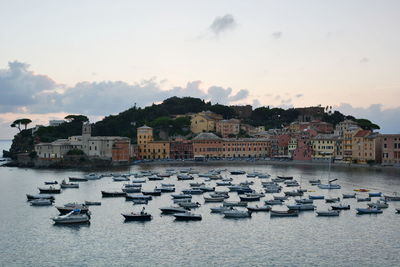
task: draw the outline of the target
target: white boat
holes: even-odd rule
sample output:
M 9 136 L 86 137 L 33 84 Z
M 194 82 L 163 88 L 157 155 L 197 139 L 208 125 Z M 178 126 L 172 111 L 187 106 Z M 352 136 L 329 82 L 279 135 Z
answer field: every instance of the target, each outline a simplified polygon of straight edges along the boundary
M 299 211 L 314 210 L 315 208 L 315 206 L 311 204 L 305 204 L 297 203 L 293 205 L 287 205 L 288 209 L 291 210 L 299 210 Z
M 374 207 L 362 208 L 356 208 L 357 212 L 357 214 L 378 214 L 384 212 L 381 209 L 375 206 Z
M 80 213 L 82 212 L 78 209 L 75 209 L 68 213 L 69 214 L 57 216 L 51 219 L 57 224 L 69 224 L 82 223 L 86 223 L 90 222 L 90 214 L 84 213 Z
M 168 207 L 164 207 L 160 208 L 161 212 L 165 214 L 169 214 L 182 213 L 187 212 L 187 209 L 182 207 L 170 206 Z
M 101 178 L 101 176 L 93 173 L 85 175 L 84 174 L 84 178 L 86 178 L 88 180 L 96 180 Z
M 317 213 L 317 216 L 339 216 L 340 213 L 339 210 L 330 210 L 326 211 L 319 211 L 315 212 Z
M 281 205 L 285 202 L 283 200 L 279 199 L 275 199 L 271 200 L 266 200 L 263 202 L 267 205 Z
M 230 210 L 230 207 L 226 206 L 221 206 L 217 207 L 214 207 L 210 208 L 210 209 L 212 213 L 222 213 L 222 212 Z
M 204 196 L 204 201 L 207 202 L 223 202 L 225 199 L 225 197 L 208 197 Z
M 247 207 L 248 211 L 253 212 L 262 212 L 269 211 L 271 210 L 271 206 L 267 205 L 261 206 L 256 205 L 256 206 Z
M 52 200 L 50 199 L 33 199 L 35 200 L 31 200 L 30 203 L 31 206 L 49 206 L 53 204 Z
M 342 194 L 343 198 L 343 199 L 350 198 L 356 198 L 356 193 L 351 193 L 353 194 Z
M 224 201 L 223 204 L 223 206 L 228 207 L 247 207 L 248 203 L 247 202 L 237 201 Z
M 127 177 L 124 177 L 120 176 L 121 177 L 113 177 L 113 181 L 116 182 L 124 181 L 128 181 L 131 180 Z
M 229 210 L 227 211 L 222 212 L 225 218 L 246 218 L 251 217 L 251 212 L 249 211 L 230 210 Z
M 178 206 L 185 208 L 189 208 L 189 209 L 193 208 L 197 208 L 201 206 L 201 204 L 197 202 L 196 203 L 192 202 L 181 202 L 177 204 L 180 205 Z
M 79 188 L 79 184 L 77 183 L 68 183 L 64 180 L 63 179 L 60 185 L 60 186 L 62 189 L 67 188 Z
M 186 221 L 193 220 L 199 221 L 197 220 L 202 220 L 202 216 L 199 214 L 194 214 L 190 212 L 185 212 L 181 213 L 182 212 L 173 214 L 176 220 L 182 220 Z
M 270 217 L 297 217 L 299 213 L 298 210 L 291 210 L 283 211 L 271 210 L 270 213 Z
M 374 207 L 375 206 L 380 209 L 387 208 L 389 207 L 389 204 L 387 202 L 378 200 L 375 202 L 370 203 L 366 204 L 370 207 Z
M 297 203 L 304 204 L 313 204 L 313 199 L 295 199 L 296 204 Z
M 341 189 L 341 186 L 337 184 L 320 184 L 317 186 L 321 189 L 326 189 L 330 190 L 331 189 Z

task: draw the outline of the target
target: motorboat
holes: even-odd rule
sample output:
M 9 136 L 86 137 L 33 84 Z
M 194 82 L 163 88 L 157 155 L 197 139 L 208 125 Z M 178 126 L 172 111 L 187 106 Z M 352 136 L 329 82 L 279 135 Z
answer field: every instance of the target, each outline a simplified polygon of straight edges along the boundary
M 385 202 L 386 201 L 400 201 L 400 196 L 394 195 L 395 196 L 384 195 Z
M 69 181 L 72 182 L 84 182 L 88 181 L 88 179 L 79 177 L 69 177 Z
M 118 177 L 113 177 L 113 181 L 116 182 L 129 181 L 131 180 L 127 177 L 123 177 L 122 176 Z
M 84 175 L 84 179 L 85 178 L 88 180 L 97 180 L 101 178 L 101 175 L 93 174 L 95 173 L 89 173 L 91 174 Z
M 364 202 L 371 201 L 371 197 L 363 197 L 365 198 L 359 197 L 361 198 L 357 198 L 357 202 Z
M 184 174 L 181 174 L 177 176 L 177 179 L 180 180 L 193 180 L 194 178 L 193 176 Z
M 340 198 L 338 197 L 336 198 L 326 198 L 325 201 L 327 203 L 335 203 L 340 201 Z
M 217 198 L 222 197 L 226 199 L 229 198 L 229 194 L 226 192 L 212 192 L 214 193 L 210 193 L 209 196 L 212 197 Z
M 291 180 L 295 177 L 291 176 L 277 176 L 278 179 L 287 180 Z
M 299 190 L 294 190 L 296 191 L 291 191 L 285 192 L 283 193 L 287 196 L 303 196 L 304 194 L 305 193 Z
M 356 198 L 356 193 L 352 193 L 354 194 L 342 194 L 344 200 L 345 199 L 352 198 Z
M 224 206 L 220 206 L 218 207 L 214 207 L 210 208 L 211 212 L 214 213 L 223 213 L 221 212 L 227 211 L 231 209 L 231 207 Z
M 33 206 L 49 206 L 53 204 L 53 201 L 50 199 L 34 199 L 30 201 L 30 205 Z
M 164 187 L 175 187 L 175 184 L 166 183 L 162 183 L 161 186 Z
M 58 181 L 54 180 L 56 181 L 45 181 L 44 184 L 47 185 L 54 185 L 58 184 Z
M 341 186 L 337 184 L 333 184 L 329 183 L 327 184 L 318 184 L 318 188 L 323 189 L 329 189 L 327 190 L 336 189 L 341 189 Z
M 121 213 L 121 214 L 125 219 L 127 221 L 148 221 L 152 219 L 152 216 L 146 212 L 143 211 L 138 213 L 133 212 L 127 213 Z
M 243 194 L 252 193 L 254 190 L 249 187 L 246 186 L 244 187 L 243 188 L 236 191 L 238 194 Z
M 297 210 L 302 211 L 313 210 L 317 207 L 312 204 L 305 204 L 297 203 L 293 205 L 287 205 L 288 209 L 291 210 Z
M 400 213 L 400 208 L 396 208 L 396 213 Z
M 359 192 L 369 192 L 370 190 L 369 189 L 361 188 L 359 189 L 355 189 L 352 191 Z
M 173 203 L 174 203 L 178 204 L 184 202 L 191 202 L 191 198 L 174 198 L 172 199 Z
M 252 212 L 250 211 L 242 211 L 238 210 L 233 209 L 229 210 L 222 212 L 225 218 L 247 218 L 251 217 Z
M 270 177 L 270 175 L 268 174 L 259 174 L 258 177 L 260 179 L 266 179 Z
M 205 192 L 211 192 L 215 191 L 215 187 L 204 186 L 200 186 L 199 189 Z
M 229 191 L 234 192 L 249 190 L 252 191 L 252 189 L 250 187 L 241 185 L 230 185 L 232 186 L 227 186 L 229 190 Z
M 384 212 L 381 209 L 375 206 L 371 207 L 365 208 L 356 208 L 357 212 L 357 214 L 378 214 Z
M 255 212 L 264 212 L 269 211 L 271 210 L 271 206 L 267 205 L 261 206 L 255 205 L 257 206 L 251 206 L 247 207 L 248 211 Z
M 232 185 L 231 181 L 219 181 L 221 182 L 216 182 L 216 185 L 219 186 L 228 186 Z
M 223 206 L 228 207 L 247 207 L 248 203 L 247 202 L 237 201 L 224 201 L 223 204 Z
M 162 185 L 159 189 L 162 193 L 166 193 L 175 192 L 175 187 L 167 186 L 169 187 L 163 186 Z
M 161 192 L 162 193 L 160 189 L 156 188 L 153 190 L 148 190 L 150 191 L 144 190 L 142 192 L 143 195 L 154 196 L 161 196 Z
M 60 186 L 62 189 L 69 188 L 79 188 L 79 183 L 68 183 L 64 180 L 63 179 L 60 185 Z
M 268 187 L 264 187 L 265 194 L 266 193 L 279 193 L 281 191 L 281 187 L 273 186 L 274 187 L 269 186 Z
M 337 205 L 333 205 L 331 206 L 332 210 L 348 210 L 350 209 L 350 205 L 346 205 L 341 203 Z
M 129 201 L 129 200 L 131 201 L 136 199 L 145 200 L 149 201 L 152 200 L 152 196 L 151 195 L 147 195 L 133 194 L 126 194 L 125 199 Z
M 223 202 L 225 199 L 225 197 L 208 197 L 204 196 L 204 201 L 207 202 Z
M 33 194 L 35 195 L 30 194 L 26 194 L 28 201 L 34 200 L 37 199 L 48 199 L 53 200 L 55 199 L 53 195 L 45 194 Z
M 88 206 L 97 206 L 101 205 L 101 202 L 97 201 L 85 201 L 85 205 Z
M 339 216 L 340 213 L 339 210 L 329 210 L 327 211 L 316 211 L 318 217 L 319 216 Z
M 73 203 L 68 203 L 63 206 L 56 206 L 57 210 L 63 215 L 64 214 L 66 214 L 74 210 L 80 210 L 80 213 L 86 213 L 90 210 L 88 208 L 85 204 Z
M 153 181 L 162 180 L 164 179 L 164 177 L 156 175 L 151 175 L 153 176 L 149 176 L 148 179 L 149 181 Z
M 124 186 L 121 190 L 126 193 L 140 193 L 141 191 L 141 187 L 129 187 Z
M 276 200 L 283 200 L 283 201 L 288 199 L 288 196 L 283 196 L 273 195 L 273 199 Z
M 233 170 L 235 171 L 230 171 L 230 174 L 233 175 L 242 175 L 246 174 L 246 172 L 242 170 Z
M 309 197 L 308 195 L 309 199 L 316 200 L 320 200 L 325 198 L 325 196 L 321 195 L 309 195 Z
M 71 211 L 67 214 L 54 217 L 51 219 L 57 224 L 69 224 L 86 223 L 90 222 L 90 214 L 86 213 L 80 213 L 82 212 L 78 209 L 76 209 Z
M 180 205 L 178 206 L 185 208 L 189 208 L 189 209 L 193 208 L 197 208 L 201 206 L 201 204 L 197 202 L 196 203 L 192 202 L 181 202 L 177 204 Z
M 370 207 L 374 207 L 374 206 L 380 209 L 388 208 L 389 206 L 389 204 L 387 202 L 378 200 L 376 202 L 368 203 L 367 205 Z
M 274 210 L 270 210 L 270 216 L 273 217 L 294 217 L 298 216 L 299 213 L 298 210 L 292 210 L 282 211 Z
M 126 192 L 120 191 L 101 191 L 102 195 L 102 197 L 124 197 L 128 194 Z
M 382 196 L 382 192 L 371 192 L 367 195 L 369 195 L 369 197 L 381 197 Z
M 263 202 L 267 205 L 282 205 L 284 202 L 284 200 L 274 199 L 272 200 L 266 200 Z
M 204 191 L 200 189 L 196 189 L 192 188 L 194 189 L 186 189 L 182 190 L 182 193 L 185 194 L 196 195 L 203 194 L 204 192 Z
M 205 183 L 203 182 L 192 182 L 194 183 L 190 183 L 188 184 L 192 187 L 199 187 L 205 185 Z
M 165 172 L 167 173 L 161 173 L 156 175 L 163 178 L 167 178 L 171 176 L 173 174 L 169 172 Z
M 141 183 L 146 183 L 146 180 L 144 179 L 132 179 L 131 182 L 132 183 L 140 184 Z
M 57 194 L 61 193 L 61 188 L 59 187 L 50 186 L 45 188 L 44 187 L 40 187 L 38 188 L 40 192 L 40 194 Z
M 170 206 L 168 207 L 164 207 L 160 208 L 161 212 L 164 214 L 168 214 L 183 213 L 187 212 L 187 209 L 182 207 L 176 206 Z
M 246 202 L 253 201 L 259 201 L 261 197 L 262 196 L 257 195 L 253 195 L 249 194 L 251 195 L 239 195 L 240 201 Z
M 221 180 L 222 178 L 222 176 L 218 174 L 214 175 L 209 176 L 209 179 L 214 180 Z
M 295 202 L 301 204 L 313 204 L 313 199 L 307 199 L 303 198 L 305 199 L 295 199 Z
M 146 199 L 131 199 L 133 203 L 133 205 L 146 205 L 148 204 L 148 200 Z
M 312 185 L 317 185 L 321 184 L 321 180 L 319 179 L 315 179 L 313 180 L 309 180 L 309 183 Z
M 192 197 L 192 195 L 188 194 L 172 194 L 171 197 L 175 199 L 189 199 L 187 198 L 191 199 Z
M 190 212 L 184 212 L 182 213 L 177 213 L 173 214 L 176 220 L 186 221 L 197 220 L 195 221 L 202 220 L 202 216 L 199 214 L 194 214 Z
M 281 183 L 285 181 L 285 179 L 278 178 L 274 178 L 273 180 L 272 178 L 272 182 Z

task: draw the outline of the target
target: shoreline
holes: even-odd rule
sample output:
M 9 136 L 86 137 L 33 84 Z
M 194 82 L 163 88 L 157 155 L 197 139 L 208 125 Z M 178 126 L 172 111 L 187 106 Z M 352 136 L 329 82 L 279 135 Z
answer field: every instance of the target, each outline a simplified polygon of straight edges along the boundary
M 329 163 L 323 162 L 295 161 L 285 161 L 263 160 L 213 160 L 203 161 L 185 160 L 176 160 L 160 161 L 156 160 L 154 161 L 144 162 L 110 166 L 88 166 L 64 167 L 66 168 L 58 167 L 46 167 L 18 166 L 18 162 L 14 161 L 6 161 L 6 163 L 0 165 L 0 167 L 12 167 L 21 168 L 42 169 L 65 170 L 90 170 L 113 169 L 124 169 L 129 168 L 132 166 L 194 166 L 202 166 L 231 165 L 239 166 L 250 165 L 257 165 L 255 166 L 264 165 L 287 166 L 318 166 L 327 167 Z M 331 167 L 335 168 L 352 169 L 388 170 L 400 171 L 400 166 L 389 166 L 361 164 L 333 163 L 331 163 Z

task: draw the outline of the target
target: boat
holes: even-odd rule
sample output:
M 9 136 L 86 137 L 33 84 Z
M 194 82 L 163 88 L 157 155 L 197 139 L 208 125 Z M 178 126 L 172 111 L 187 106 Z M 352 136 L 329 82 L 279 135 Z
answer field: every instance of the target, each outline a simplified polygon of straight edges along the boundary
M 313 204 L 313 199 L 295 199 L 296 204 L 297 203 L 304 204 Z
M 192 202 L 181 202 L 177 204 L 180 205 L 178 206 L 185 208 L 189 208 L 189 209 L 193 208 L 197 208 L 201 206 L 201 204 L 197 202 L 196 203 Z
M 160 208 L 161 212 L 164 214 L 168 214 L 183 213 L 187 212 L 187 209 L 182 207 L 176 206 L 170 206 L 168 207 L 164 207 Z
M 327 190 L 336 189 L 341 189 L 341 186 L 337 184 L 333 184 L 327 183 L 329 184 L 320 184 L 317 186 L 321 189 L 329 189 Z
M 299 190 L 295 190 L 295 191 L 284 192 L 285 195 L 288 196 L 303 196 L 304 194 L 305 193 Z
M 101 205 L 101 202 L 97 201 L 85 201 L 85 205 L 88 206 L 97 206 Z
M 384 195 L 385 202 L 386 201 L 400 201 L 400 196 L 394 195 L 395 196 Z
M 211 192 L 215 191 L 215 187 L 204 186 L 200 186 L 199 189 L 205 192 Z
M 273 195 L 273 199 L 276 200 L 283 200 L 283 201 L 288 199 L 288 196 L 281 196 Z
M 144 179 L 133 179 L 132 178 L 131 183 L 146 183 L 146 180 Z
M 88 179 L 79 177 L 69 177 L 69 181 L 72 182 L 84 182 L 88 181 Z
M 228 186 L 232 185 L 231 181 L 219 181 L 221 182 L 216 182 L 216 185 L 219 186 Z
M 30 205 L 33 206 L 49 206 L 53 204 L 53 201 L 50 199 L 34 199 L 30 201 Z
M 354 194 L 342 194 L 344 200 L 345 199 L 352 198 L 356 198 L 356 193 L 352 193 Z
M 78 209 L 77 209 L 70 211 L 68 214 L 64 215 L 57 216 L 52 218 L 53 221 L 57 224 L 69 224 L 86 223 L 90 222 L 90 214 L 86 213 L 80 213 L 82 212 Z
M 273 186 L 275 187 L 265 187 L 264 189 L 265 193 L 280 193 L 281 189 L 281 187 L 277 187 Z
M 60 213 L 61 215 L 66 214 L 74 210 L 78 210 L 79 209 L 81 213 L 86 213 L 90 210 L 88 208 L 85 204 L 73 203 L 68 203 L 63 206 L 56 206 L 56 208 Z
M 233 170 L 235 171 L 230 171 L 230 174 L 233 175 L 242 175 L 246 174 L 246 172 L 241 170 Z
M 184 174 L 181 174 L 177 176 L 177 179 L 180 180 L 193 180 L 194 178 L 193 176 Z
M 181 213 L 176 213 L 172 215 L 176 218 L 174 219 L 184 221 L 194 220 L 199 221 L 197 220 L 202 220 L 202 216 L 199 214 L 194 214 L 190 212 L 185 212 Z
M 163 186 L 158 189 L 163 193 L 166 193 L 175 192 L 175 187 L 167 187 Z
M 171 197 L 175 199 L 189 199 L 187 198 L 191 199 L 192 197 L 192 195 L 188 194 L 172 194 Z
M 357 202 L 364 202 L 371 201 L 371 198 L 369 197 L 363 197 L 365 198 L 359 197 L 361 198 L 357 198 Z
M 338 197 L 336 198 L 329 198 L 325 199 L 325 202 L 328 203 L 335 203 L 340 201 L 340 198 Z
M 116 182 L 126 181 L 130 181 L 131 180 L 127 177 L 121 177 L 123 176 L 119 177 L 113 177 L 113 181 Z
M 400 213 L 400 208 L 396 208 L 396 213 Z
M 149 201 L 152 200 L 152 196 L 148 195 L 132 194 L 126 194 L 125 199 L 129 201 L 130 199 L 131 201 L 134 200 L 138 199 L 141 200 L 145 200 Z
M 101 178 L 101 176 L 93 173 L 89 173 L 91 174 L 84 175 L 84 179 L 85 178 L 88 180 L 97 180 Z
M 205 185 L 205 183 L 203 182 L 192 182 L 194 183 L 190 183 L 188 184 L 192 187 L 199 187 Z
M 359 192 L 368 192 L 371 190 L 362 188 L 360 189 L 355 189 L 352 191 Z
M 321 184 L 321 180 L 320 179 L 317 179 L 313 180 L 309 180 L 309 183 L 312 185 L 316 185 Z
M 257 206 L 251 206 L 247 207 L 248 211 L 255 212 L 262 212 L 269 211 L 271 210 L 271 206 L 267 205 L 261 206 L 255 205 Z
M 151 175 L 153 176 L 149 176 L 148 179 L 150 181 L 154 181 L 161 180 L 165 179 L 161 176 L 155 175 Z
M 357 214 L 378 214 L 384 212 L 381 209 L 375 206 L 371 207 L 365 208 L 356 208 L 357 212 Z
M 367 205 L 370 207 L 374 207 L 374 206 L 380 209 L 388 208 L 389 206 L 389 205 L 386 201 L 382 201 L 378 200 L 376 202 L 368 203 Z
M 26 194 L 28 201 L 29 201 L 37 199 L 48 199 L 53 200 L 55 199 L 53 195 L 45 194 L 36 194 L 34 195 L 30 194 Z
M 327 211 L 316 211 L 318 217 L 319 216 L 339 216 L 340 213 L 339 210 L 329 210 Z
M 152 218 L 151 214 L 148 214 L 148 213 L 144 211 L 144 207 L 141 212 L 137 213 L 133 212 L 127 213 L 121 213 L 121 214 L 125 219 L 125 221 L 148 221 L 152 219 Z
M 331 206 L 332 210 L 348 210 L 350 209 L 350 205 L 346 205 L 341 203 L 337 205 L 333 205 Z
M 241 211 L 233 209 L 232 209 L 222 212 L 225 218 L 247 218 L 251 217 L 252 212 L 250 211 Z
M 163 187 L 175 187 L 175 184 L 163 183 L 160 185 Z
M 204 201 L 207 202 L 223 202 L 225 199 L 225 197 L 208 197 L 204 196 Z
M 45 181 L 44 184 L 47 185 L 54 185 L 59 183 L 56 181 Z
M 194 188 L 192 189 L 186 189 L 182 190 L 182 193 L 185 194 L 196 195 L 203 194 L 204 192 L 204 191 L 200 189 L 196 189 Z
M 224 206 L 220 206 L 218 207 L 214 207 L 210 208 L 211 212 L 214 213 L 222 213 L 222 212 L 230 210 L 230 207 Z
M 285 202 L 282 200 L 274 199 L 272 200 L 266 200 L 263 202 L 267 205 L 281 205 Z
M 69 188 L 79 188 L 79 184 L 77 183 L 68 183 L 64 180 L 63 179 L 60 185 L 60 186 L 62 189 Z
M 273 181 L 272 182 L 280 183 L 286 181 L 283 179 L 279 178 L 275 178 L 271 180 Z
M 240 201 L 246 202 L 253 201 L 259 201 L 261 197 L 262 196 L 256 195 L 239 195 Z
M 312 204 L 305 204 L 298 203 L 291 205 L 287 205 L 287 206 L 289 210 L 297 210 L 302 211 L 313 210 L 317 207 Z
M 40 194 L 57 194 L 61 193 L 61 188 L 58 188 L 51 186 L 45 188 L 41 187 L 38 188 L 40 192 Z
M 309 197 L 308 195 L 309 199 L 318 200 L 324 199 L 325 197 L 321 195 L 309 195 Z
M 222 197 L 226 199 L 229 198 L 229 194 L 226 192 L 212 192 L 214 193 L 210 193 L 209 196 L 212 197 L 217 198 Z
M 146 191 L 142 191 L 143 196 L 144 195 L 153 196 L 161 196 L 161 190 L 160 190 L 156 188 L 154 190 Z
M 131 199 L 133 203 L 133 205 L 144 205 L 142 204 L 146 205 L 148 204 L 148 200 L 146 199 Z
M 165 172 L 167 173 L 161 173 L 156 175 L 163 178 L 167 178 L 171 176 L 172 174 L 173 173 Z
M 298 216 L 299 213 L 298 210 L 290 210 L 284 211 L 270 210 L 270 216 L 273 217 L 294 217 Z
M 247 207 L 248 203 L 247 202 L 237 201 L 224 201 L 223 204 L 223 206 L 228 207 Z
M 278 179 L 287 180 L 291 180 L 295 177 L 291 176 L 277 176 Z
M 369 195 L 369 197 L 381 197 L 382 196 L 382 192 L 371 192 L 367 195 Z
M 141 187 L 123 187 L 121 190 L 126 193 L 140 193 L 141 191 Z
M 126 192 L 120 191 L 101 191 L 102 195 L 102 197 L 124 197 L 128 194 Z

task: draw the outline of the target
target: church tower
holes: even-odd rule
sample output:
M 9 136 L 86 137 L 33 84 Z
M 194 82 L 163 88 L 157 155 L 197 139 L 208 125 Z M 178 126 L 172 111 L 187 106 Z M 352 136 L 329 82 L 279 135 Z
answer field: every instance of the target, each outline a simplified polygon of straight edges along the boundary
M 92 126 L 88 121 L 87 123 L 83 123 L 82 128 L 82 147 L 85 154 L 88 155 L 89 153 L 89 139 L 91 138 L 91 134 Z

